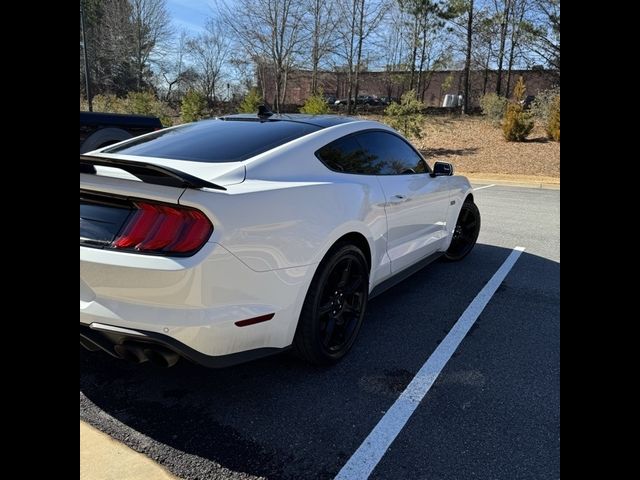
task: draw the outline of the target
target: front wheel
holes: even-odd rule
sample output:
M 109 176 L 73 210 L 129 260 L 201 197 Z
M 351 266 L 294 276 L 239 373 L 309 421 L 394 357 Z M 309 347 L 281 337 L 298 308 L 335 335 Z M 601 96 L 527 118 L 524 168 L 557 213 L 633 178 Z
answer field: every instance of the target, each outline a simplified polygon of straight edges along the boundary
M 317 365 L 328 365 L 336 362 L 346 355 L 354 343 L 362 323 L 368 298 L 369 272 L 367 261 L 359 248 L 350 244 L 337 246 L 320 265 L 309 288 L 302 310 L 294 340 L 294 347 L 298 355 L 310 363 Z
M 477 240 L 479 234 L 481 221 L 479 210 L 473 201 L 465 201 L 462 207 L 453 233 L 453 237 L 450 246 L 444 255 L 444 259 L 450 261 L 455 261 L 460 260 L 466 256 L 473 248 Z

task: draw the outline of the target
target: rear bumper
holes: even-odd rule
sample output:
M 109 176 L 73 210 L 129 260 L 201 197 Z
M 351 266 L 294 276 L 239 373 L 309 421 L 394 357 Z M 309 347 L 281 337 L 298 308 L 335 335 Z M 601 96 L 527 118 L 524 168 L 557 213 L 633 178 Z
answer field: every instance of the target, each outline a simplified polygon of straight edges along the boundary
M 222 366 L 280 351 L 291 345 L 304 298 L 314 272 L 315 266 L 298 267 L 264 272 L 255 272 L 219 244 L 209 243 L 193 257 L 173 259 L 81 247 L 80 290 L 80 324 L 94 338 L 102 339 L 106 335 L 89 326 L 102 325 L 134 332 L 133 336 L 156 342 L 195 362 L 208 366 Z M 239 321 L 274 314 L 270 320 L 245 326 L 235 325 Z M 112 343 L 127 340 L 110 334 L 107 338 Z M 254 353 L 237 357 L 221 358 L 250 351 Z
M 283 352 L 289 350 L 290 347 L 280 348 L 262 348 L 219 356 L 211 356 L 203 354 L 169 336 L 152 332 L 133 331 L 127 332 L 105 329 L 99 324 L 86 325 L 80 324 L 80 344 L 88 350 L 95 351 L 101 350 L 117 358 L 123 358 L 115 349 L 116 345 L 139 345 L 145 350 L 147 346 L 152 349 L 161 348 L 175 353 L 181 357 L 198 364 L 210 368 L 224 368 Z

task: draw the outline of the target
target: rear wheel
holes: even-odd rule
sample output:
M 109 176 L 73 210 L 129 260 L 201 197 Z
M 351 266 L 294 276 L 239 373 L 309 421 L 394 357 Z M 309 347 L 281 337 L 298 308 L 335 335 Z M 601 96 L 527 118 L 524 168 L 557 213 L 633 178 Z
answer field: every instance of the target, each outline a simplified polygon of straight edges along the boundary
M 327 365 L 337 362 L 349 351 L 355 341 L 363 319 L 368 298 L 369 278 L 369 269 L 363 253 L 357 246 L 344 244 L 336 247 L 320 265 L 309 288 L 302 310 L 294 340 L 294 347 L 298 355 L 308 362 L 317 365 Z
M 465 201 L 462 207 L 453 233 L 453 237 L 450 246 L 444 255 L 444 259 L 450 261 L 455 261 L 460 260 L 466 256 L 473 248 L 477 240 L 479 234 L 481 221 L 480 217 L 480 213 L 477 207 L 473 201 Z

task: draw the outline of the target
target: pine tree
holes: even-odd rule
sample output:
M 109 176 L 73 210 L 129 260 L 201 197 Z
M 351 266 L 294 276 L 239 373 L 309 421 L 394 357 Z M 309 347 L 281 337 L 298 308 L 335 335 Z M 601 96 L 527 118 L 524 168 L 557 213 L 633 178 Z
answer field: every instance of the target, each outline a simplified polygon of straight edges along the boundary
M 525 99 L 526 87 L 522 76 L 521 75 L 514 88 L 514 96 L 507 106 L 503 122 L 503 130 L 504 136 L 507 141 L 524 141 L 533 129 L 534 123 L 529 112 L 525 111 L 522 101 Z

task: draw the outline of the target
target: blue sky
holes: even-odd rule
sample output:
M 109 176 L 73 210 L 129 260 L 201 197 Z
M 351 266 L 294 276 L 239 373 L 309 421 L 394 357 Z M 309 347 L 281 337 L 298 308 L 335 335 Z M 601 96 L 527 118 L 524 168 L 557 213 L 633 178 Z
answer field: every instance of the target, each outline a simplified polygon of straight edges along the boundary
M 190 34 L 198 33 L 203 30 L 206 18 L 212 16 L 213 10 L 213 1 L 209 0 L 167 0 L 167 8 L 172 18 L 173 24 L 176 30 L 176 33 L 183 29 L 187 30 Z

